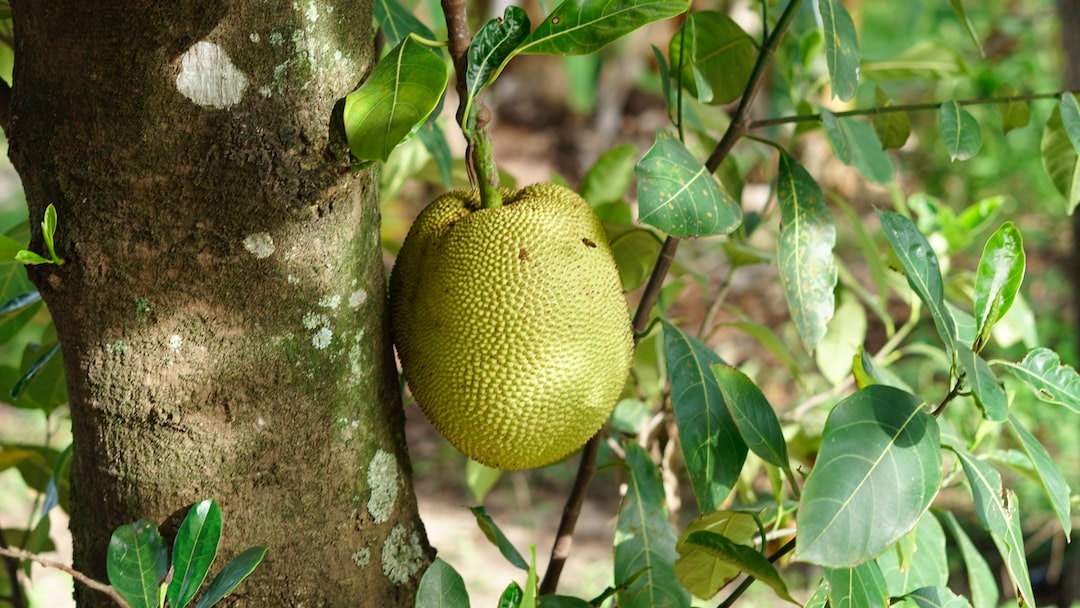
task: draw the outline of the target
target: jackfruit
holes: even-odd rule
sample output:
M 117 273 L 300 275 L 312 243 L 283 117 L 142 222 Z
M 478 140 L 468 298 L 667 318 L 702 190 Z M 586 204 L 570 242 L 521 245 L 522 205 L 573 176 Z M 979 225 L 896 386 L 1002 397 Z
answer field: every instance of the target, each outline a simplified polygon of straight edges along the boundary
M 414 399 L 436 428 L 464 454 L 485 465 L 507 470 L 532 468 L 556 462 L 580 448 L 604 424 L 623 388 L 631 362 L 633 343 L 630 321 L 617 270 L 602 224 L 585 200 L 567 188 L 551 184 L 535 184 L 518 191 L 504 190 L 501 207 L 482 208 L 477 194 L 468 190 L 451 190 L 428 205 L 410 228 L 392 271 L 389 288 L 391 324 L 398 355 Z

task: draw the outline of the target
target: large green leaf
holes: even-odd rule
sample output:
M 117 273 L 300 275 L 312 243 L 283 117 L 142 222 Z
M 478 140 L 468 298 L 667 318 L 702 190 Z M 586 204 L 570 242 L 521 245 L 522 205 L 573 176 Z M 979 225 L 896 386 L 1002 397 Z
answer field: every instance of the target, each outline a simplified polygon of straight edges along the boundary
M 1060 107 L 1055 107 L 1044 128 L 1040 149 L 1043 165 L 1055 187 L 1066 198 L 1066 210 L 1070 215 L 1080 202 L 1080 158 L 1067 133 L 1063 123 Z
M 736 368 L 723 364 L 714 364 L 710 366 L 716 378 L 725 403 L 740 434 L 749 449 L 766 462 L 782 469 L 790 468 L 783 432 L 774 410 L 762 392 L 746 375 Z
M 220 507 L 212 498 L 196 503 L 189 511 L 178 531 L 173 546 L 173 574 L 166 596 L 171 608 L 184 608 L 194 597 L 201 586 L 216 556 L 222 528 L 222 516 Z
M 943 141 L 950 155 L 951 160 L 966 160 L 974 156 L 982 146 L 981 129 L 976 119 L 955 101 L 949 101 L 942 104 L 940 112 L 940 128 Z
M 470 604 L 464 581 L 458 572 L 446 562 L 440 558 L 436 558 L 428 568 L 421 579 L 416 593 L 415 608 L 469 608 Z
M 966 381 L 978 406 L 982 409 L 984 417 L 990 422 L 1003 422 L 1008 416 L 1008 402 L 1006 396 L 990 366 L 983 358 L 968 348 L 957 348 L 957 359 L 966 373 Z
M 391 48 L 395 47 L 409 34 L 414 33 L 430 40 L 435 39 L 435 34 L 421 21 L 402 5 L 399 0 L 374 0 L 374 12 L 375 20 L 381 30 L 386 41 L 386 45 Z
M 1066 92 L 1062 94 L 1059 104 L 1059 109 L 1063 126 L 1067 136 L 1072 145 L 1075 152 L 1080 153 L 1080 106 L 1074 94 L 1070 92 Z
M 915 604 L 916 608 L 969 608 L 970 605 L 966 598 L 957 595 L 943 584 L 939 586 L 921 588 L 916 590 L 905 596 L 905 599 Z
M 704 515 L 692 521 L 679 537 L 676 546 L 679 556 L 674 565 L 674 572 L 684 586 L 697 597 L 707 599 L 716 595 L 722 587 L 739 575 L 741 571 L 738 564 L 718 557 L 698 546 L 687 542 L 687 537 L 697 532 L 706 531 L 723 536 L 733 543 L 747 545 L 759 531 L 759 526 L 753 515 L 743 512 L 718 510 Z
M 196 604 L 196 608 L 209 608 L 216 604 L 240 584 L 262 561 L 267 551 L 266 547 L 256 546 L 242 552 L 230 561 L 213 580 L 207 588 L 205 593 Z
M 957 332 L 955 320 L 944 305 L 944 289 L 940 267 L 935 253 L 927 240 L 910 220 L 896 213 L 876 211 L 885 234 L 903 267 L 908 283 L 929 310 L 934 320 L 937 331 L 944 344 L 949 348 L 953 348 L 956 341 Z
M 637 165 L 639 220 L 655 227 L 672 236 L 683 238 L 727 234 L 738 228 L 743 214 L 738 203 L 726 193 L 718 181 L 682 144 L 668 133 L 662 131 L 657 133 L 655 143 Z
M 719 357 L 705 345 L 665 320 L 663 322 L 667 370 L 671 385 L 671 399 L 688 476 L 701 512 L 708 513 L 717 509 L 725 499 L 738 479 L 747 455 L 748 450 L 726 405 L 715 375 L 710 370 L 711 365 L 722 363 Z
M 852 18 L 839 0 L 819 0 L 817 3 L 823 25 L 826 50 L 826 59 L 832 86 L 833 96 L 845 101 L 854 97 L 858 85 L 860 55 L 857 35 Z
M 984 529 L 990 533 L 1009 574 L 1025 604 L 1035 606 L 1034 597 L 1026 561 L 1023 537 L 1020 527 L 1019 507 L 1015 494 L 1010 490 L 1003 490 L 1000 475 L 992 466 L 976 458 L 963 447 L 951 441 L 948 446 L 958 456 L 972 492 L 976 515 Z
M 912 545 L 913 551 L 906 563 L 901 560 L 899 548 L 894 548 L 881 555 L 876 561 L 885 579 L 890 597 L 898 597 L 924 587 L 943 586 L 948 582 L 949 568 L 946 551 L 946 539 L 941 525 L 930 511 L 926 511 L 920 520 L 916 528 L 909 536 L 914 536 Z
M 1007 428 L 1018 442 L 1031 461 L 1037 478 L 1043 488 L 1049 503 L 1062 526 L 1065 536 L 1070 537 L 1072 526 L 1070 514 L 1070 489 L 1062 473 L 1051 456 L 1035 436 L 1022 425 L 1014 416 L 1010 415 L 1007 421 Z
M 1021 234 L 1012 222 L 1006 222 L 987 240 L 978 266 L 975 281 L 975 315 L 978 325 L 978 331 L 975 343 L 976 351 L 981 350 L 990 336 L 992 328 L 1010 309 L 1022 283 L 1025 270 L 1025 256 Z
M 487 513 L 484 506 L 469 508 L 476 520 L 478 526 L 491 543 L 495 545 L 503 556 L 510 564 L 523 570 L 529 570 L 528 563 Z
M 1076 413 L 1080 413 L 1080 375 L 1070 366 L 1061 362 L 1059 354 L 1043 346 L 1030 350 L 1019 364 L 1005 361 L 995 361 L 995 364 L 1002 366 L 1026 383 L 1040 400 L 1050 403 L 1062 405 Z
M 675 577 L 673 566 L 676 556 L 676 536 L 668 520 L 663 486 L 658 469 L 641 446 L 632 439 L 623 442 L 629 473 L 626 492 L 619 509 L 615 535 L 614 566 L 614 580 L 617 585 L 626 585 L 617 592 L 617 604 L 622 608 L 690 608 L 690 596 Z
M 107 552 L 107 571 L 109 582 L 124 599 L 130 604 L 131 608 L 156 608 L 158 604 L 158 589 L 167 574 L 169 565 L 167 549 L 154 524 L 145 520 L 139 520 L 130 524 L 122 526 L 113 533 Z
M 468 49 L 468 66 L 466 72 L 466 89 L 470 103 L 491 80 L 496 75 L 499 68 L 513 53 L 518 46 L 529 34 L 531 25 L 525 9 L 515 6 L 507 6 L 503 18 L 490 20 L 477 32 Z
M 443 59 L 411 35 L 406 37 L 381 60 L 361 87 L 346 97 L 344 112 L 344 126 L 352 155 L 361 161 L 386 160 L 394 148 L 425 121 L 440 101 L 448 80 L 447 66 Z
M 888 594 L 885 580 L 876 563 L 871 561 L 863 563 L 851 568 L 824 568 L 824 575 L 829 585 L 829 605 L 839 608 L 874 608 L 888 606 Z
M 821 114 L 824 129 L 838 159 L 846 164 L 854 166 L 870 181 L 880 184 L 887 184 L 893 180 L 894 168 L 892 161 L 886 153 L 873 127 L 860 120 L 850 118 L 838 119 L 830 112 L 822 110 Z
M 719 534 L 708 531 L 696 531 L 686 536 L 685 543 L 703 550 L 718 560 L 734 566 L 740 571 L 749 575 L 769 586 L 782 599 L 798 604 L 790 595 L 785 584 L 772 564 L 765 556 L 753 548 L 733 541 Z
M 673 17 L 687 11 L 689 3 L 685 0 L 650 0 L 628 1 L 594 0 L 566 0 L 556 7 L 519 47 L 517 53 L 571 55 L 591 54 L 617 39 L 649 23 Z
M 821 189 L 809 173 L 786 152 L 781 152 L 777 178 L 777 192 L 781 213 L 777 261 L 780 280 L 791 316 L 806 349 L 811 353 L 826 332 L 828 323 L 834 314 L 835 299 L 834 290 L 837 279 L 837 268 L 834 262 L 833 250 L 836 240 L 836 228 Z
M 757 48 L 752 38 L 733 20 L 726 14 L 716 11 L 694 11 L 687 16 L 682 29 L 673 34 L 669 49 L 673 72 L 681 78 L 681 83 L 698 101 L 711 104 L 727 104 L 741 96 L 744 92 L 757 56 Z
M 939 437 L 936 421 L 925 411 L 919 399 L 903 391 L 884 385 L 872 385 L 858 391 L 837 404 L 828 417 L 821 439 L 822 445 L 817 461 L 806 480 L 800 502 L 797 559 L 829 567 L 848 568 L 876 557 L 914 527 L 931 502 L 941 481 Z
M 971 598 L 974 608 L 997 608 L 999 596 L 997 580 L 987 563 L 981 551 L 976 547 L 955 517 L 952 512 L 943 511 L 942 516 L 962 555 L 971 593 Z

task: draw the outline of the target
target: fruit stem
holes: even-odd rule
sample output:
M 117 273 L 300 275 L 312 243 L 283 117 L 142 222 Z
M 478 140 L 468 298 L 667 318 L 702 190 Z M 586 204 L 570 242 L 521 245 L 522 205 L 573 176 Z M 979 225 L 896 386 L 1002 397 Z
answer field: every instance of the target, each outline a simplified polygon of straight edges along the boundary
M 466 8 L 467 0 L 442 0 L 441 3 L 448 29 L 448 47 L 456 75 L 456 89 L 459 99 L 459 108 L 455 116 L 467 141 L 466 164 L 473 190 L 478 189 L 482 208 L 494 208 L 502 205 L 499 173 L 494 158 L 493 147 L 488 127 L 491 117 L 490 112 L 478 96 L 470 99 L 467 85 L 468 51 L 471 41 Z

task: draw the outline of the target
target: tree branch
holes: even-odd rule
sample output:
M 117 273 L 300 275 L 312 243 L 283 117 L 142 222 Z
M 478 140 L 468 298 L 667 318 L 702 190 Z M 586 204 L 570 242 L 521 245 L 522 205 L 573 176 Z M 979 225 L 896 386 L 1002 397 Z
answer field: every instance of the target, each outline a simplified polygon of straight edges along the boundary
M 5 550 L 10 550 L 4 534 L 0 533 L 0 553 L 4 558 L 4 563 L 11 589 L 11 595 L 9 600 L 14 608 L 26 608 L 27 602 L 18 579 L 18 559 L 2 552 Z
M 6 135 L 9 142 L 11 138 L 10 128 L 11 126 L 11 111 L 10 107 L 11 99 L 11 86 L 5 81 L 0 78 L 0 127 Z
M 0 555 L 18 560 L 33 561 L 45 567 L 59 570 L 68 574 L 76 580 L 91 589 L 107 595 L 121 608 L 129 608 L 129 604 L 124 599 L 112 586 L 101 583 L 65 564 L 44 558 L 25 550 L 14 548 L 0 547 Z M 17 582 L 12 580 L 13 588 L 17 586 Z

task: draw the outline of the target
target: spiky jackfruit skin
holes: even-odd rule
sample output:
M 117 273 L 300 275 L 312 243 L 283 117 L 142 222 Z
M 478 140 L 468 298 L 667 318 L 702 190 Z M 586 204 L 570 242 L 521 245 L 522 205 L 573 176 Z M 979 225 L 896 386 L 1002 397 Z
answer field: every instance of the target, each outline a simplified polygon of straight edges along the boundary
M 391 322 L 398 353 L 413 397 L 436 428 L 463 453 L 488 466 L 509 470 L 538 467 L 560 460 L 580 448 L 604 424 L 623 388 L 631 362 L 633 344 L 630 321 L 617 270 L 602 224 L 585 200 L 567 188 L 551 184 L 535 184 L 516 192 L 504 191 L 502 207 L 483 209 L 473 192 L 455 189 L 436 199 L 419 215 L 404 241 L 390 279 Z

